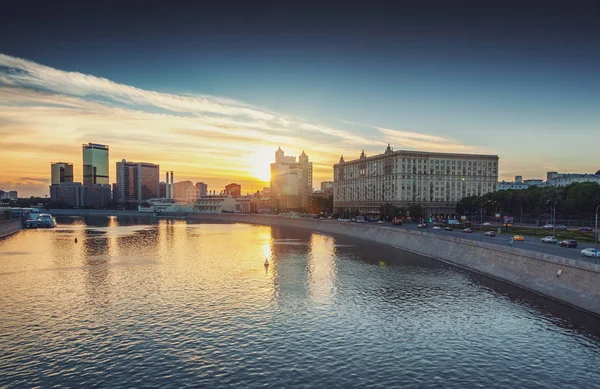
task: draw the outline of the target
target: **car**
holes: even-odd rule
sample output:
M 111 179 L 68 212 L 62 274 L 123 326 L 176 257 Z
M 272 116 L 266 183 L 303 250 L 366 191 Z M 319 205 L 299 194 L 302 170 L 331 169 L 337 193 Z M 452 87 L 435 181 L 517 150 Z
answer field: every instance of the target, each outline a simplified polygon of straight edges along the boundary
M 547 224 L 541 227 L 544 229 L 552 229 L 555 227 L 551 224 Z
M 427 224 L 425 223 L 421 223 L 416 227 L 421 228 L 427 228 Z
M 559 225 L 557 228 L 562 231 L 567 231 L 567 226 L 565 225 Z
M 487 222 L 485 222 L 484 221 L 483 226 L 491 226 L 491 223 Z
M 453 228 L 448 226 L 449 227 L 445 227 L 445 230 L 448 231 L 453 231 Z
M 463 233 L 471 233 L 474 231 L 470 228 L 465 228 L 463 231 Z
M 514 235 L 513 238 L 514 241 L 523 241 L 526 239 L 521 235 Z
M 431 229 L 436 230 L 441 230 L 441 227 L 439 226 L 435 226 Z
M 577 230 L 580 232 L 591 232 L 594 230 L 590 227 L 582 227 Z
M 588 249 L 583 249 L 581 252 L 581 254 L 587 257 L 600 257 L 600 250 L 596 250 L 593 248 L 586 248 Z
M 577 247 L 577 242 L 574 240 L 562 240 L 564 241 L 560 241 L 559 244 L 560 247 L 575 248 Z
M 552 236 L 547 236 L 541 239 L 542 244 L 543 243 L 557 243 L 558 241 L 556 237 Z
M 378 224 L 384 224 L 384 223 L 381 219 L 380 221 L 379 219 Z
M 490 237 L 496 237 L 496 232 L 492 231 L 488 231 L 483 235 Z

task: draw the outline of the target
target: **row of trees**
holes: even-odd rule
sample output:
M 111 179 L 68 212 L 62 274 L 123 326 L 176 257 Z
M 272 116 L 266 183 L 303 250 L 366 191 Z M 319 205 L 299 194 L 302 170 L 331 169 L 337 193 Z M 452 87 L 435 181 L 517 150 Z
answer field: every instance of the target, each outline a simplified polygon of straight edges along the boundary
M 563 187 L 531 187 L 525 190 L 507 190 L 490 193 L 482 196 L 473 196 L 464 198 L 457 203 L 456 211 L 459 215 L 472 214 L 472 210 L 479 209 L 484 203 L 489 215 L 495 207 L 501 209 L 504 214 L 519 217 L 533 218 L 546 217 L 551 214 L 552 204 L 556 204 L 556 217 L 572 219 L 581 218 L 588 218 L 593 216 L 596 208 L 600 203 L 600 185 L 592 182 L 576 183 Z

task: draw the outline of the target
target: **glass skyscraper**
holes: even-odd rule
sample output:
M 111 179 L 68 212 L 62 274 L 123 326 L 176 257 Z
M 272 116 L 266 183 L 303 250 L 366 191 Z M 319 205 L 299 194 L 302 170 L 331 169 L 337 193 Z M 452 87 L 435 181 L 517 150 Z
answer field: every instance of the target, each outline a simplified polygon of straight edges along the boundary
M 109 150 L 107 145 L 93 144 L 95 143 L 90 143 L 82 145 L 83 157 L 83 185 L 85 186 L 97 184 L 109 184 Z
M 65 183 L 73 183 L 73 164 L 66 162 L 52 162 L 51 165 L 51 185 L 59 185 Z

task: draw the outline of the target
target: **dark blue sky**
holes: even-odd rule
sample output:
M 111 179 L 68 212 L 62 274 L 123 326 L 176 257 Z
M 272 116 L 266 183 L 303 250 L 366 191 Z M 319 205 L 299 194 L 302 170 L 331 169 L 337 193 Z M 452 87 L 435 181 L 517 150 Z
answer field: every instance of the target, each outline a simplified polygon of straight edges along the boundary
M 37 4 L 14 1 L 3 6 L 0 27 L 0 53 L 23 58 L 62 70 L 76 71 L 151 90 L 178 93 L 205 94 L 233 98 L 272 110 L 339 127 L 343 120 L 454 138 L 465 143 L 493 147 L 505 158 L 536 149 L 547 150 L 537 156 L 546 159 L 561 142 L 542 139 L 546 133 L 554 137 L 570 134 L 575 140 L 585 139 L 591 132 L 598 131 L 600 99 L 600 2 L 502 1 L 490 5 L 483 1 L 326 3 L 306 2 L 289 5 L 284 2 L 202 2 L 191 7 L 164 2 L 131 4 L 105 2 L 91 6 L 85 2 Z M 370 128 L 345 124 L 345 128 L 364 133 Z

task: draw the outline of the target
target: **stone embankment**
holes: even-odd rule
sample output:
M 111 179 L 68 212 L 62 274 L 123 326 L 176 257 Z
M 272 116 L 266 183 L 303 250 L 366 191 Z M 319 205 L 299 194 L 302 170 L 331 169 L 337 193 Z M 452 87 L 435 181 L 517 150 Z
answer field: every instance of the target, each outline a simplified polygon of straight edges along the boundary
M 22 220 L 17 218 L 18 219 L 12 219 L 0 221 L 0 238 L 2 238 L 15 233 L 22 229 L 23 228 L 23 224 Z

